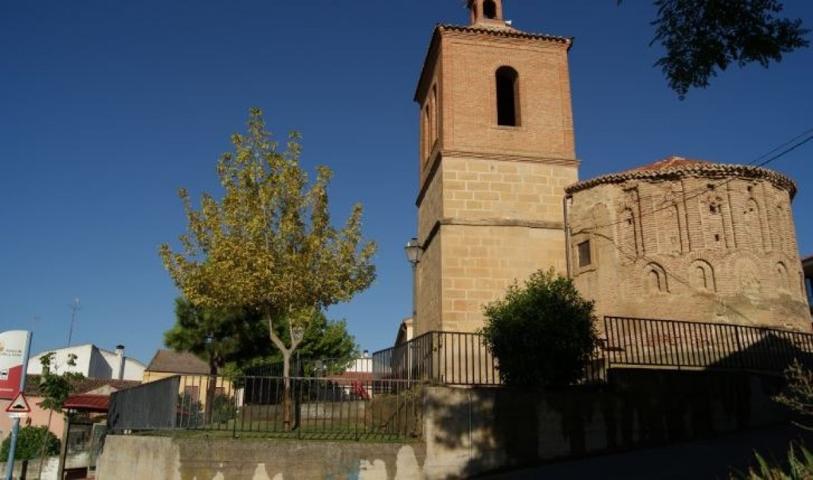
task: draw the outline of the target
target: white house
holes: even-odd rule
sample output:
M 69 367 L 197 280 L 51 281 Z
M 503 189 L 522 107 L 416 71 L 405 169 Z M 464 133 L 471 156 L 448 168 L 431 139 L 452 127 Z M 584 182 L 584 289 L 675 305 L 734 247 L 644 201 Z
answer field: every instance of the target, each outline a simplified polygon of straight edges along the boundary
M 51 366 L 52 372 L 59 374 L 66 372 L 82 373 L 86 378 L 142 381 L 145 365 L 139 361 L 124 355 L 124 346 L 120 345 L 116 347 L 114 351 L 105 350 L 91 344 L 46 350 L 30 357 L 27 370 L 28 375 L 37 375 L 43 373 L 40 358 L 53 351 L 55 356 Z M 76 365 L 72 367 L 67 364 L 70 354 L 76 355 Z

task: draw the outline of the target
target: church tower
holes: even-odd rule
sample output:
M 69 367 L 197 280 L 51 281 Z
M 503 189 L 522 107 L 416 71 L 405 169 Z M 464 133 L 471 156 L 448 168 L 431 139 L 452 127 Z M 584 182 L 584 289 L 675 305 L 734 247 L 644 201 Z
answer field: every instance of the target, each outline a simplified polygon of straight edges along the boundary
M 578 181 L 578 162 L 575 155 L 568 59 L 572 39 L 519 31 L 504 19 L 502 0 L 469 0 L 470 22 L 469 26 L 439 25 L 434 32 L 414 99 L 420 105 L 419 191 L 416 203 L 418 210 L 418 240 L 423 250 L 416 270 L 416 336 L 431 330 L 474 331 L 483 325 L 482 305 L 504 295 L 507 287 L 515 281 L 523 282 L 534 271 L 553 267 L 562 273 L 567 269 L 563 209 L 564 187 Z

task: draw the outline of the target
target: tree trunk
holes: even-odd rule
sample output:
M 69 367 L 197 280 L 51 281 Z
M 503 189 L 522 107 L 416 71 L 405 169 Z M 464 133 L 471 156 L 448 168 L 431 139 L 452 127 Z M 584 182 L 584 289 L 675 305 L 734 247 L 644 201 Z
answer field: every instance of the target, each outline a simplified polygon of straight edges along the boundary
M 289 350 L 282 350 L 283 358 L 283 419 L 284 429 L 287 433 L 292 430 L 292 394 L 290 374 L 290 359 L 291 355 Z
M 288 349 L 280 337 L 274 332 L 273 323 L 273 317 L 268 313 L 266 317 L 268 323 L 270 339 L 281 353 L 283 357 L 283 396 L 282 400 L 283 416 L 283 423 L 284 431 L 291 431 L 292 424 L 291 420 L 292 414 L 292 399 L 290 372 L 290 361 L 292 352 L 295 347 Z
M 218 370 L 217 366 L 214 362 L 210 361 L 210 373 L 208 378 L 205 405 L 205 424 L 208 425 L 212 423 L 213 419 L 214 405 L 217 383 L 217 378 Z
M 63 436 L 60 451 L 58 464 L 57 479 L 62 480 L 64 477 L 64 472 L 68 447 L 67 443 L 69 438 L 71 425 L 72 415 L 66 412 L 65 417 Z

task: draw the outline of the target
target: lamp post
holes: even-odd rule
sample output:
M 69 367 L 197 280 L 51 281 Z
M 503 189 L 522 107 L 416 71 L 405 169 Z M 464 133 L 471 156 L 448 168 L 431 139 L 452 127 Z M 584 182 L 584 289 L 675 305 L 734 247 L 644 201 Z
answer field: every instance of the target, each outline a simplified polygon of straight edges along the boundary
M 422 252 L 422 248 L 416 237 L 414 237 L 407 242 L 405 249 L 405 253 L 409 262 L 412 267 L 412 277 L 413 281 L 412 296 L 412 314 L 413 328 L 417 328 L 417 266 L 420 261 L 420 257 Z M 407 379 L 411 381 L 412 375 L 412 342 L 407 342 L 406 363 Z
M 408 241 L 405 247 L 405 253 L 409 262 L 412 267 L 413 284 L 412 295 L 412 314 L 413 322 L 416 322 L 417 306 L 416 302 L 417 278 L 417 266 L 420 261 L 420 257 L 422 250 L 417 238 L 414 237 Z

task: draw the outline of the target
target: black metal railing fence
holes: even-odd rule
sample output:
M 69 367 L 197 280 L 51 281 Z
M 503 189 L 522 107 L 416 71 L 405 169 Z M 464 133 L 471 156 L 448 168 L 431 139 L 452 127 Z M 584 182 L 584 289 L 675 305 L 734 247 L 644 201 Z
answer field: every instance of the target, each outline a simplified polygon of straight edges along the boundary
M 457 385 L 488 386 L 501 384 L 498 363 L 479 334 L 456 332 L 429 332 L 400 345 L 376 352 L 368 363 L 358 364 L 357 368 L 342 367 L 336 375 L 318 376 L 244 375 L 231 378 L 202 375 L 172 377 L 112 394 L 109 418 L 110 430 L 117 434 L 126 431 L 194 430 L 230 433 L 235 436 L 251 434 L 302 438 L 403 439 L 421 436 L 421 385 Z M 793 360 L 813 369 L 813 334 L 776 329 L 724 324 L 618 317 L 606 317 L 604 321 L 605 342 L 585 367 L 584 377 L 575 384 L 604 383 L 609 369 L 621 367 L 722 369 L 782 373 Z
M 619 317 L 607 317 L 603 320 L 607 342 L 604 348 L 608 366 L 632 366 L 742 370 L 777 373 L 781 373 L 795 360 L 808 367 L 813 367 L 813 334 L 769 328 L 727 324 Z
M 400 440 L 419 437 L 422 428 L 419 392 L 415 382 L 395 380 L 376 380 L 343 376 L 329 378 L 246 376 L 231 378 L 196 375 L 164 379 L 162 388 L 157 388 L 151 383 L 118 392 L 111 400 L 111 410 L 120 412 L 116 420 L 111 422 L 110 430 L 115 433 L 126 431 L 197 430 L 236 436 L 252 435 L 303 438 Z M 171 416 L 164 415 L 159 423 L 151 421 L 142 413 L 149 410 L 171 411 Z M 140 406 L 134 409 L 135 398 Z
M 496 360 L 485 343 L 483 336 L 473 333 L 432 331 L 399 345 L 373 353 L 373 374 L 376 379 L 397 379 L 449 385 L 500 385 L 500 379 Z
M 442 385 L 501 386 L 498 361 L 489 348 L 483 335 L 475 333 L 431 331 L 409 341 L 391 348 L 378 351 L 373 354 L 373 374 L 376 379 L 395 379 L 417 381 Z M 606 370 L 601 352 L 597 351 L 585 366 L 583 378 L 575 383 L 581 384 L 603 382 L 606 378 Z

